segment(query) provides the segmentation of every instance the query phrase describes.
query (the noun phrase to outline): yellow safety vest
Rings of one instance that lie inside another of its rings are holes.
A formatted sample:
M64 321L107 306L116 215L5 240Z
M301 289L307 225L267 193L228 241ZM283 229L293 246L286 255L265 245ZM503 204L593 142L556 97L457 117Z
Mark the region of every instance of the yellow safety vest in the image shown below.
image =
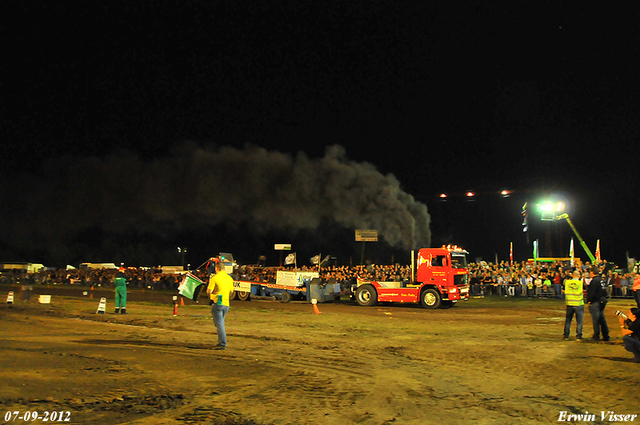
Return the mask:
M583 282L580 280L567 279L564 284L565 292L565 300L567 306L579 306L584 305Z

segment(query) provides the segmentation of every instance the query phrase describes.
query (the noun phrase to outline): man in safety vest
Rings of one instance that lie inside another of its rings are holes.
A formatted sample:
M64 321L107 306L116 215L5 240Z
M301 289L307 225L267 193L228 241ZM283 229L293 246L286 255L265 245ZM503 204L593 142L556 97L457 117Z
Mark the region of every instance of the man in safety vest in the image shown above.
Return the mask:
M573 316L575 313L577 322L576 335L577 341L582 341L583 322L584 310L584 304L583 283L580 277L580 272L576 270L572 275L572 279L565 280L564 285L564 289L566 308L566 316L564 330L564 340L568 340Z

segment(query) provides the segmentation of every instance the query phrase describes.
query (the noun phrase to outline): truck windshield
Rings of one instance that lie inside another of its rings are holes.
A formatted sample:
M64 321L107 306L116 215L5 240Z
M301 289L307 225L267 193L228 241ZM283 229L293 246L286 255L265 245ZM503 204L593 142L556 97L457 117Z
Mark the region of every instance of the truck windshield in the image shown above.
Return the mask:
M463 254L456 254L452 253L451 258L452 264L452 268L460 269L465 268L467 267L467 263L466 256Z

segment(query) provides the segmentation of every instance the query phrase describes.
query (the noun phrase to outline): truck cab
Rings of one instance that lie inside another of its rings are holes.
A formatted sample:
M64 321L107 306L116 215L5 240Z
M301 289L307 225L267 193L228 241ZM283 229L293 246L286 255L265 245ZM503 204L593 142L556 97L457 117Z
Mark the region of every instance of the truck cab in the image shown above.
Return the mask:
M466 251L456 247L447 246L440 248L427 248L419 250L417 260L416 284L421 288L421 303L428 308L436 308L440 306L449 306L461 299L469 299L469 290Z
M456 246L444 246L440 248L424 248L419 250L415 266L415 279L405 283L397 282L379 282L359 280L355 292L356 301L361 305L374 305L378 302L420 303L423 307L433 309L441 307L451 307L461 299L465 300L469 298L468 270L466 256L468 252Z

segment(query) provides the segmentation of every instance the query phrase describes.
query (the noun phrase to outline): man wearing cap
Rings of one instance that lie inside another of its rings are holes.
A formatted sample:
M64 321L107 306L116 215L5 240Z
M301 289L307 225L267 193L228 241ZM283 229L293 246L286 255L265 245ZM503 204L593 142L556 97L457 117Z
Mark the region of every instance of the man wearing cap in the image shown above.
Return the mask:
M233 278L226 273L224 264L218 261L215 266L216 274L211 276L207 290L207 294L211 297L211 312L214 323L217 329L218 339L218 343L215 350L224 350L227 345L225 325L225 318L230 306L229 299L230 294L233 290Z
M584 310L583 281L580 278L580 272L576 270L572 275L572 279L565 280L564 285L564 289L566 308L566 316L564 330L564 340L568 340L569 336L572 319L574 314L576 315L576 322L577 326L576 331L576 335L577 341L582 341L583 322Z
M124 267L120 267L118 271L114 280L115 292L115 314L126 314L126 309L127 287L126 289L127 281Z

